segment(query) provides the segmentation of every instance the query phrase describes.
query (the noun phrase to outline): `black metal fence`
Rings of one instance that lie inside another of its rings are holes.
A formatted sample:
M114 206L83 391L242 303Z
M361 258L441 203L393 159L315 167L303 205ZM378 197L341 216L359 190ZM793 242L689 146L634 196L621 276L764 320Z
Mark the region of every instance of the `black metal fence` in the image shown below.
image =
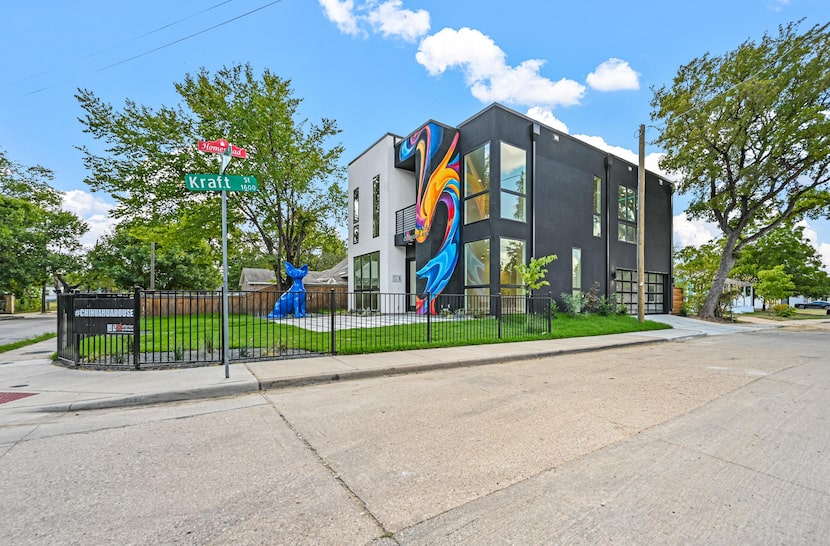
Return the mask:
M268 291L232 292L228 294L228 354L230 362L284 359L332 354L352 354L542 338L552 330L552 303L551 295L514 296L455 294L417 297L410 294L326 290L305 292L305 316L295 313L281 317L267 318L280 294ZM60 294L58 301L58 358L64 364L79 367L115 369L138 369L201 366L221 363L223 359L222 332L222 291L137 291L125 294Z

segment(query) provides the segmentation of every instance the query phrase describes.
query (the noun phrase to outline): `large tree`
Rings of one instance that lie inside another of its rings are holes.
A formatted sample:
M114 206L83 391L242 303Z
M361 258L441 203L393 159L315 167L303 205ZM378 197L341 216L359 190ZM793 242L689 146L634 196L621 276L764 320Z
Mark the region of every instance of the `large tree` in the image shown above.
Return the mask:
M196 141L223 138L247 150L248 158L231 161L226 173L256 176L259 184L258 192L229 192L229 222L257 235L268 264L274 269L281 287L285 286L283 262L305 263L325 253L328 238L337 236L333 227L345 221L346 195L340 183L344 170L338 165L343 146L327 142L339 133L335 120L323 119L317 124L297 117L301 100L293 97L290 83L266 70L258 78L248 64L223 68L212 75L203 69L196 75L187 74L175 87L184 102L174 107L161 106L158 110L127 100L123 111L117 111L86 89L76 95L86 114L81 120L85 130L106 144L101 153L82 146L86 165L91 173L86 181L92 189L109 192L117 201L116 216L142 220L162 230L174 220L183 227L182 236L206 238L215 249L219 242L219 199L213 194L185 191L184 174L218 172L218 157L197 152ZM229 234L229 244L245 244L241 233Z
M780 264L785 272L789 274L794 285L794 293L810 298L817 298L830 295L830 277L822 268L822 262L816 250L804 236L804 226L785 224L753 243L745 246L742 250L730 276L742 280L755 283L759 281L759 272L763 270L771 270Z
M687 216L715 222L723 233L724 243L719 265L700 312L702 317L713 318L728 275L737 261L740 250L786 222L812 215L827 214L830 196L830 38L828 23L798 35L798 23L781 27L777 36L765 35L758 44L748 40L735 50L721 56L705 55L680 68L671 86L654 90L652 119L662 125L660 136L655 140L666 152L660 167L679 174L678 191L692 195Z
M87 225L75 215L62 209L62 193L52 188L49 183L53 178L53 172L38 165L26 167L7 158L4 152L0 149L0 263L0 291L10 291L20 298L29 287L36 286L43 288L53 278L57 281L65 274L79 269L79 257L81 250L80 238L88 229Z

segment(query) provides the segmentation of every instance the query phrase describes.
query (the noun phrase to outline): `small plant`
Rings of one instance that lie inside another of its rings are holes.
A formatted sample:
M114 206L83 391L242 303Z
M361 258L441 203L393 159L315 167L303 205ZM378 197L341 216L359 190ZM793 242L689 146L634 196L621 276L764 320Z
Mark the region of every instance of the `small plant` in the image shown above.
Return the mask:
M563 304L565 312L571 317L577 317L583 313L585 301L584 294L580 291L573 293L564 292L560 294Z
M781 303L783 304L778 304L772 307L772 311L777 317L787 318L795 316L796 312L795 308L792 307L787 304Z
M125 363L126 357L125 353L119 351L112 355L112 359L113 363L120 364L121 364Z
M449 305L445 306L442 306L439 311L439 315L443 317L449 317L453 316L453 312Z
M609 299L605 295L601 295L599 302L597 312L601 316L608 316L612 314L616 309L616 305Z
M208 353L212 354L215 350L215 343L213 339L211 338L206 338L204 342L204 349L206 353Z
M249 348L246 346L244 346L239 348L239 357L241 358L245 358L249 356Z
M181 345L177 345L174 349L174 360L179 361L183 360L184 358L184 354L185 350L183 346Z
M686 317L689 316L689 307L687 303L683 302L680 306L678 310L678 315L682 317Z

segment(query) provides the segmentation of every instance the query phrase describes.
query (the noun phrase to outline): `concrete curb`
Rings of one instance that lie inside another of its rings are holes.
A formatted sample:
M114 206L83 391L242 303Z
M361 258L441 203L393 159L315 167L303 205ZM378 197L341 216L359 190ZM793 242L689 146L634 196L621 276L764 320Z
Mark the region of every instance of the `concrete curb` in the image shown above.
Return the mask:
M225 397L260 392L259 382L249 380L244 382L235 383L230 385L220 385L195 388L191 389L133 395L115 398L106 398L58 404L40 408L39 411L44 412L64 413L74 411L80 411L129 407L205 399Z
M491 358L482 358L397 367L379 368L346 372L330 373L308 376L263 380L259 382L260 390L264 391L329 383L343 381L382 377L388 377L457 368L489 365L545 358L628 347L679 341L707 336L706 332L680 336L669 339L646 339L639 341L633 341L614 343L598 346L569 349L560 349L527 354L504 355Z

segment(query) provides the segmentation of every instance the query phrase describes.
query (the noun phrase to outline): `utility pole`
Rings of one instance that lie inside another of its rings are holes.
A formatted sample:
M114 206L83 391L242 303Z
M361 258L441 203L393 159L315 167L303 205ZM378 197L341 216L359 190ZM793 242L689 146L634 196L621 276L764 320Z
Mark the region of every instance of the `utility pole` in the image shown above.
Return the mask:
M641 123L639 134L639 153L638 176L638 220L637 224L638 242L637 246L638 276L638 320L640 323L644 322L645 308L645 194L645 125Z

